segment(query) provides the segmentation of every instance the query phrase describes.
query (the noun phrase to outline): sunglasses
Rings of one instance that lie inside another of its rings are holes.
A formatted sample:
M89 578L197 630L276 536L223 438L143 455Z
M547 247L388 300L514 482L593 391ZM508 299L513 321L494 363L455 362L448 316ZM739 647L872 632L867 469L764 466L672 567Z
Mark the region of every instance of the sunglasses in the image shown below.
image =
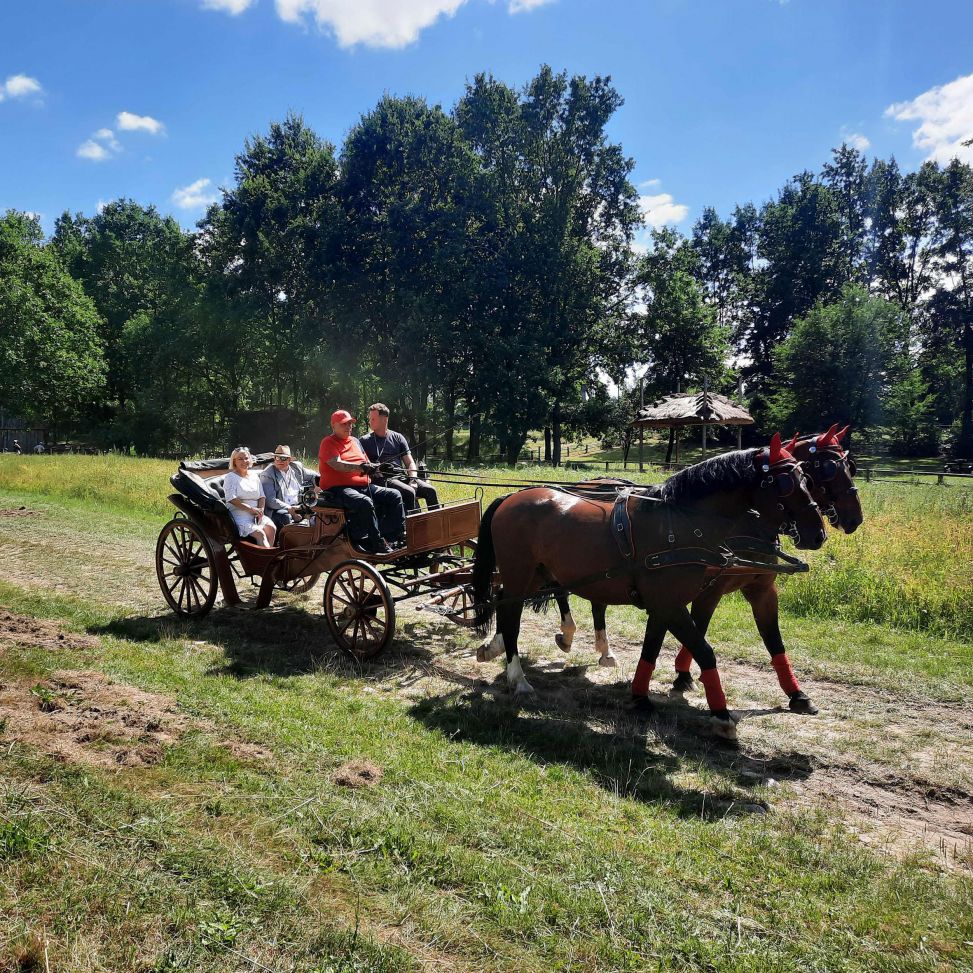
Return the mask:
M290 462L293 457L282 455L276 455L276 453L274 457L275 461Z

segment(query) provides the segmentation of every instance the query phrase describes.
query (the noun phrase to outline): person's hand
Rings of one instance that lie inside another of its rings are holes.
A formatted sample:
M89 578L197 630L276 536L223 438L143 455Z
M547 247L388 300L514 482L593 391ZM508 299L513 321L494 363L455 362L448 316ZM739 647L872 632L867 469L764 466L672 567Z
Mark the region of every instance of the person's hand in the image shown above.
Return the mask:
M416 487L418 484L418 478L415 476L410 476L407 481L407 484L412 487Z

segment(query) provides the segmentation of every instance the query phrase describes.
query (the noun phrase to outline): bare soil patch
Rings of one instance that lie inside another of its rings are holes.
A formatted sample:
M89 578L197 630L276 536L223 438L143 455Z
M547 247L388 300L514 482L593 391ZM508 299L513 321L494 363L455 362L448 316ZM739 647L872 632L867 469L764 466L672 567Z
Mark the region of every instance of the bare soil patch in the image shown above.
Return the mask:
M367 760L355 760L346 763L337 769L332 775L332 782L337 785L352 788L370 788L376 786L383 776L382 768Z
M0 717L6 724L4 736L38 749L59 760L103 767L136 767L153 765L161 760L166 747L176 742L192 725L189 719L178 712L173 702L165 697L115 683L101 673L90 671L57 671L35 685L20 681L0 686Z
M42 516L42 511L32 510L24 506L17 508L0 508L0 518L7 518L30 517Z
M178 742L189 730L212 731L212 725L180 712L175 702L167 697L115 682L103 674L95 671L55 671L39 682L16 680L0 683L0 739L20 742L65 762L108 768L152 766L160 762L167 748ZM244 762L263 763L272 757L271 750L243 741L223 739L215 742Z
M9 644L32 648L82 650L96 648L99 640L91 636L73 633L65 630L58 622L31 618L0 609L0 645Z

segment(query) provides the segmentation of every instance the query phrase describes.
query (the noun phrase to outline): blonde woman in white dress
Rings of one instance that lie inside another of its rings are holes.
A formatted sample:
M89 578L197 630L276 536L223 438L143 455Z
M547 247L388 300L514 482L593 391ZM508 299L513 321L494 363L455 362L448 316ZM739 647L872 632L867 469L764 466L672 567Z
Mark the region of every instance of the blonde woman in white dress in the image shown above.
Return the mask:
M273 523L264 513L265 498L258 475L251 470L253 460L249 450L244 447L237 447L230 455L230 470L224 478L224 496L240 536L264 547L271 547L274 543L276 529Z

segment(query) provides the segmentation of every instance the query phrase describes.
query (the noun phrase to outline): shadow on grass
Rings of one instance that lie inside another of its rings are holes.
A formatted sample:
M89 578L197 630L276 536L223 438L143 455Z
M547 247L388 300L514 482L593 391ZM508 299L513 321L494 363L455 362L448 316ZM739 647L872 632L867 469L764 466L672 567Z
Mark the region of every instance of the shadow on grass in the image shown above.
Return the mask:
M179 620L172 615L127 617L90 629L94 632L142 642L160 642L181 638L202 640L222 650L225 660L206 674L246 679L266 674L281 677L326 673L353 683L397 683L399 690L431 678L456 688L415 701L406 711L414 720L450 739L517 752L541 764L571 766L608 791L637 800L670 802L681 816L715 819L738 814L758 814L764 809L733 792L733 786L751 787L762 778L802 780L815 771L811 758L792 751L767 757L719 742L709 735L709 713L685 703L654 696L655 712L645 717L631 709L627 683L599 684L588 679L589 666L526 661L526 671L537 693L525 699L511 696L502 666L485 679L450 663L453 656L468 660L472 647L457 643L458 630L451 622L427 621L402 623L390 647L377 658L363 664L336 649L322 617L298 602L255 612L246 608L218 609L200 620ZM727 782L721 794L719 782L705 791L683 788L673 780L686 767L711 771ZM780 712L773 709L745 713L748 718Z

